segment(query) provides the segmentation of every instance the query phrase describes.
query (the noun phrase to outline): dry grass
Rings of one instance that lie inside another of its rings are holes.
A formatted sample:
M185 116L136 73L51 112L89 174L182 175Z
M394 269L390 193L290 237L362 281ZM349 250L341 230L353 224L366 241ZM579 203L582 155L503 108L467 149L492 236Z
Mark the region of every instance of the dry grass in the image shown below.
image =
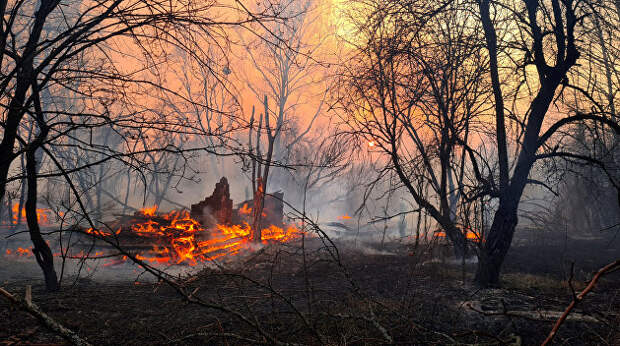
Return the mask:
M508 289L527 290L535 289L549 291L570 290L571 286L568 281L552 277L548 275L542 275L523 273L511 273L503 275L502 280L504 287ZM572 287L577 291L582 290L587 285L582 281L572 280Z

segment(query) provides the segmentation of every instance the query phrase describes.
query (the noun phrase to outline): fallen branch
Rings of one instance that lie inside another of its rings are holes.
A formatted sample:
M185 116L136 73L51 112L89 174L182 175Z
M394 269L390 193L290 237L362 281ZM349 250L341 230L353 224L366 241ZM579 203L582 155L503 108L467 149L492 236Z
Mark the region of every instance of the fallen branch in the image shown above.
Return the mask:
M74 345L83 346L90 346L90 344L85 340L81 338L74 332L68 329L53 319L47 314L40 310L40 308L31 301L31 287L27 285L25 299L12 294L0 287L0 293L7 298L10 302L29 313L40 321L46 327L55 332Z
M579 295L575 296L573 300L565 310L555 324L553 328L547 337L541 345L544 346L548 345L553 339L562 324L567 318L570 313L576 305L578 303L594 288L600 278L604 275L614 271L620 268L620 259L619 259L601 268L598 272L597 272L588 285Z
M508 310L483 310L478 302L465 302L464 306L475 312L488 316L504 316L522 318L537 321L556 321L564 313L561 311L544 310L530 311ZM600 323L601 321L594 317L577 313L575 313L567 318L571 321L575 321L593 323Z

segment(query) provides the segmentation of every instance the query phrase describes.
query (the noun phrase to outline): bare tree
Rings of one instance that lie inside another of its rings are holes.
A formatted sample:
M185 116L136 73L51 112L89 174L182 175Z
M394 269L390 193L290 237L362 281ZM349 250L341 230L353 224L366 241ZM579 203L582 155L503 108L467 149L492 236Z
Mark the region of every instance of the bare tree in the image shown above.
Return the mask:
M477 34L478 24L464 17L461 11L467 7L466 3L455 2L451 4L405 3L386 1L370 1L371 9L363 8L371 14L359 24L361 43L356 48L357 54L343 74L338 101L345 115L343 119L356 134L362 137L385 156L383 173L393 172L418 205L429 213L444 230L453 244L457 256L464 256L467 248L464 231L458 226L457 206L463 199L465 180L467 148L471 141L470 132L480 114L485 110L485 84L481 77L485 71L483 59L478 55Z
M534 184L549 189L545 182L535 179L536 163L549 158L561 158L601 167L614 187L618 187L617 178L610 174L609 166L615 163L595 157L590 153L570 151L558 135L575 128L575 124L595 124L594 127L611 129L617 134L620 129L610 110L615 107L613 82L599 92L592 88L595 84L592 74L583 79L585 69L577 65L580 57L592 62L592 57L581 56L584 48L577 37L585 38L603 17L597 2L562 0L509 2L482 0L477 2L419 3L381 1L374 3L365 2L356 17L366 19L359 22L361 43L357 49L360 58L352 66L364 66L362 75L349 72L345 90L354 90L354 98L341 98L348 122L354 132L377 144L418 204L445 229L448 236L460 248L459 231L449 212L451 184L465 202L491 198L494 211L491 223L480 247L476 282L484 287L498 285L501 267L512 240L518 221L519 206L526 186ZM602 75L612 75L610 50L601 49ZM426 195L413 182L433 187L433 194ZM431 31L451 24L451 20L456 22L447 33ZM570 93L579 95L580 102L569 102ZM600 100L607 100L604 107L592 97L598 92ZM480 115L492 116L493 122L482 121ZM429 59L424 50L434 52L435 60ZM480 42L484 42L485 54L479 54ZM432 134L431 141L421 141L427 133ZM423 114L417 126L411 119ZM608 26L612 32L617 32L617 26ZM434 98L432 104L427 101L429 95ZM480 17L470 17L471 13L478 13ZM554 104L556 111L549 111Z
M271 32L276 35L272 38L264 34L254 40L245 43L245 50L252 66L249 73L239 76L257 98L261 100L265 94L274 101L274 106L270 108L275 138L274 139L273 160L280 164L286 164L293 146L309 134L323 111L326 95L324 65L320 60L326 36L317 40L312 34L315 26L314 20L320 15L311 2L303 0L289 0L279 3L274 11L280 8L292 18L284 23L274 23L262 31L267 33ZM271 182L266 182L268 188L280 184L285 184L287 175L274 166ZM308 104L314 98L318 100L317 106Z
M495 102L495 135L499 167L499 183L488 187L499 200L487 238L481 252L475 281L482 286L498 285L501 266L512 241L518 219L519 202L527 185L537 182L529 178L536 161L552 157L565 157L591 161L590 157L563 151L548 146L551 137L559 130L578 122L592 121L611 126L616 132L620 132L620 128L598 112L578 112L550 123L549 108L564 91L571 88L579 90L580 86L570 80L570 72L575 66L580 56L578 37L583 32L585 19L597 10L587 2L551 0L553 1L525 1L512 7L488 1L479 1L479 12L484 29L486 45L489 55L490 78ZM520 132L515 148L514 160L511 164L508 151L506 119L509 119L504 104L505 89L515 88L514 84L502 83L500 69L504 67L499 59L504 54L512 54L514 63L513 68L523 72L523 81L535 86L527 103L525 115L518 116ZM505 35L498 35L499 18L490 16L492 10L496 12L506 10L511 24L508 30L517 30L522 34L517 42L500 41ZM534 66L536 73L527 73L526 66ZM515 51L511 51L510 43L515 43ZM538 152L547 149L543 154Z

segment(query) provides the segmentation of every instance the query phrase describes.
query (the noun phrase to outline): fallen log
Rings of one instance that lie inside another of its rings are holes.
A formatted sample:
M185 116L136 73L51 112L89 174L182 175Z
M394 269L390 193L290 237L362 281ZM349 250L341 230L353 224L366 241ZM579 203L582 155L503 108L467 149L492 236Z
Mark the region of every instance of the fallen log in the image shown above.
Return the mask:
M464 302L464 306L475 312L479 313L486 316L502 316L523 318L536 321L555 321L562 315L563 311L543 310L530 311L516 310L483 310L479 302L471 302ZM575 313L568 317L568 321L575 321L593 323L600 323L600 320L592 316L578 313Z
M45 313L36 305L32 302L31 293L31 287L27 285L25 299L12 294L0 287L0 293L13 304L35 317L42 324L68 341L74 345L81 346L87 346L92 345L77 335L76 333L65 327Z

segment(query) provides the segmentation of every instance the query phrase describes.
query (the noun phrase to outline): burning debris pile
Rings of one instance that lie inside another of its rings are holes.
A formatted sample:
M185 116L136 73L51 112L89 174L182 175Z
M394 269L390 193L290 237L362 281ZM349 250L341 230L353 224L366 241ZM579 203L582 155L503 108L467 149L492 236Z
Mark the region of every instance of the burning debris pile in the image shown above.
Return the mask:
M82 237L81 242L84 248L90 246L90 238L99 238L106 241L96 241L97 253L91 255L87 258L94 259L99 258L106 259L105 265L114 265L128 261L126 256L111 256L114 252L112 244L118 244L122 248L134 254L137 259L153 264L194 266L201 262L206 262L220 257L236 255L251 242L250 237L252 230L250 225L252 214L248 202L244 202L238 209L232 209L233 202L230 198L228 181L223 177L217 184L213 194L200 203L191 206L191 212L186 210L176 210L166 213L158 212L157 205L139 210L132 215L122 215L107 226L111 231L89 228L83 232L91 237ZM261 243L276 242L286 242L300 237L301 231L294 226L283 224L282 202L266 198L262 224L270 225L262 229ZM22 257L26 255L32 255L29 250L20 248L19 251L7 250L5 256L18 254ZM102 252L98 249L110 249ZM54 255L59 256L60 252Z

